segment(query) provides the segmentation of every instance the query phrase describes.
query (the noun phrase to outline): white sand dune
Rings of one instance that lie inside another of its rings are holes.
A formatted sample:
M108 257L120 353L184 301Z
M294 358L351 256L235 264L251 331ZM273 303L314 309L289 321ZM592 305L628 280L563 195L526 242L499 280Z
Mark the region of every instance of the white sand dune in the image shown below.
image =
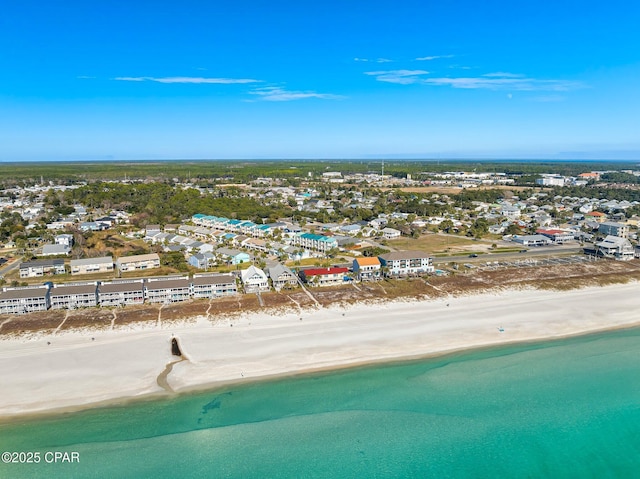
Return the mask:
M640 325L640 289L637 283L559 292L530 290L502 292L434 300L360 304L347 308L335 307L278 315L263 313L218 321L214 324L201 318L196 323L147 329L71 332L35 339L10 339L0 341L1 384L0 417L66 408L79 408L106 401L125 399L164 391L157 383L157 377L174 358L170 353L170 339L175 334L188 360L176 363L167 378L168 385L176 391L236 381L379 361L436 354L449 351L503 343L564 336L608 329Z

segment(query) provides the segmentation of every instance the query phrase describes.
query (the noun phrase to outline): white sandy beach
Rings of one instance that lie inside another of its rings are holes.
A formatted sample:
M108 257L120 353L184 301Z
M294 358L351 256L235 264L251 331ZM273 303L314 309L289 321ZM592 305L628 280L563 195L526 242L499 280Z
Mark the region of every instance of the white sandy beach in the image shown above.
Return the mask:
M170 353L170 339L175 334L188 360L176 363L166 378L174 392L230 381L246 381L256 378L408 357L425 356L455 350L503 343L564 336L608 329L640 325L640 286L636 283L561 292L528 290L493 293L427 301L412 301L325 308L287 314L254 314L213 324L203 318L192 324L108 331L78 331L31 339L0 340L0 363L2 367L2 393L0 397L0 416L11 416L65 408L80 408L96 403L164 392L156 379L175 358Z

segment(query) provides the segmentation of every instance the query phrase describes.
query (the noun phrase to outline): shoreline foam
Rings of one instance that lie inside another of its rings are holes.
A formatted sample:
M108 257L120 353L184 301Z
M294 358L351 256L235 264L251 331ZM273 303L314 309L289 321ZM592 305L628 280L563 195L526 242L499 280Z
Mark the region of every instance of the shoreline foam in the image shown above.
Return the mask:
M432 300L404 301L305 310L275 316L270 313L257 313L211 323L201 318L195 324L171 325L163 328L107 331L77 331L30 340L12 339L0 341L0 356L3 366L4 393L0 398L0 420L91 408L135 399L168 396L155 380L174 358L170 353L170 338L175 335L189 361L176 363L166 382L178 393L210 389L230 384L373 364L430 357L471 349L560 338L640 325L640 319L635 313L640 305L637 283L626 284L566 291L514 290Z

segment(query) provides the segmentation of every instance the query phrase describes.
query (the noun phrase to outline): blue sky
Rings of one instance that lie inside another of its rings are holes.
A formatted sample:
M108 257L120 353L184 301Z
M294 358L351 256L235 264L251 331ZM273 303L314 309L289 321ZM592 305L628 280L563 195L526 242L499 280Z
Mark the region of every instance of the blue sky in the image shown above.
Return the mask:
M252 158L555 158L640 159L640 3L627 1L494 1L355 1L294 2L290 1L74 1L48 2L27 0L5 2L0 20L0 161L109 159Z

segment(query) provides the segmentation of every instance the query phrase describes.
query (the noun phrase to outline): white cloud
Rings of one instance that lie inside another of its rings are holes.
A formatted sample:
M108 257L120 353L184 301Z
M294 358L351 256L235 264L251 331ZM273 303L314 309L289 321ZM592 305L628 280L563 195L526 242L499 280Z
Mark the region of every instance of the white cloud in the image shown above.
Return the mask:
M258 96L260 100L269 101L291 101L312 98L334 100L343 99L344 97L337 95L324 93L320 93L312 91L290 91L281 87L273 86L271 87L256 88L248 93Z
M78 79L96 79L96 77L94 76L82 75L75 77Z
M389 63L394 62L394 60L383 58L372 59L362 58L357 57L353 59L355 60L354 61L359 62L363 62L382 63Z
M424 78L430 72L422 70L391 70L387 71L377 71L363 72L367 75L375 76L377 81L401 84L421 84L439 86L447 86L459 89L478 89L524 91L557 91L555 92L574 90L584 86L579 82L561 80L528 78L522 75L502 72L491 73L476 77L448 77Z
M435 55L433 56L428 56L415 58L416 61L430 61L439 59L452 58L455 56L453 55Z
M422 80L422 83L433 85L448 86L461 89L479 89L525 91L567 91L576 89L582 87L582 83L562 80L546 80L522 77L521 78L507 77L484 77L441 78L430 78Z
M172 84L176 83L181 84L243 84L260 82L261 80L237 78L217 78L195 77L116 77L115 80L120 81L141 82L148 81L168 84Z
M488 73L481 76L485 77L494 78L494 77L499 78L522 78L525 76L521 74L516 74L504 72L496 72L494 73Z
M387 71L378 71L364 72L366 75L375 76L377 81L401 84L409 84L418 83L424 80L420 75L425 75L430 72L423 70L389 70Z

